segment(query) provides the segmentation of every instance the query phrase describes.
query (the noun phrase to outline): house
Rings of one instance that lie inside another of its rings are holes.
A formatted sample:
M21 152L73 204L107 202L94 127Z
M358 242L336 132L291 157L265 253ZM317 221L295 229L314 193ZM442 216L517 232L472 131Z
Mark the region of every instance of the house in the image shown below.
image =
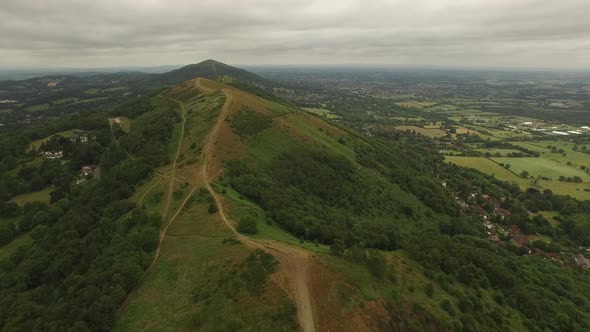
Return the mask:
M61 159L63 156L63 151L44 151L42 154L43 157L47 159Z
M85 165L81 167L80 174L85 177L86 177L94 173L94 168L93 166Z
M565 132L559 131L554 131L556 130L552 131L552 133L557 135L568 136L569 134Z

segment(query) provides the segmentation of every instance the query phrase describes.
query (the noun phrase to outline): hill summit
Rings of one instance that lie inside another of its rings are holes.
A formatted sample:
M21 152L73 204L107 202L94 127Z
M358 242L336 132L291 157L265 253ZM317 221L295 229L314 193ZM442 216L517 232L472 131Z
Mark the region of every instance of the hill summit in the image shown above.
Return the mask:
M160 83L175 85L199 77L217 80L226 76L241 81L257 84L262 84L266 81L261 77L248 71L231 66L215 60L209 59L196 64L191 64L169 72L160 75Z

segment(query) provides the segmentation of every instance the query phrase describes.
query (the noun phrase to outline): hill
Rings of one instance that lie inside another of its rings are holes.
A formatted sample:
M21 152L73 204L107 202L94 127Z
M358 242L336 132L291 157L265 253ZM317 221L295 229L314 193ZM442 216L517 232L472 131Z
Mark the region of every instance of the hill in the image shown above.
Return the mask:
M519 257L488 242L482 224L461 215L451 189L467 180L489 190L503 192L497 183L446 165L426 139L409 133L394 133L392 139L370 138L287 105L261 98L217 81L198 79L186 83L174 89L179 101L194 110L201 103L190 94L208 95L223 92L225 102L209 133L197 147L198 158L192 158L194 166L186 165L186 173L196 172L212 198L211 203L229 234L247 250L261 250L275 257L278 263L263 289L267 292L275 285L289 290L288 295L302 330L434 330L527 329L536 325L541 312L551 312L543 324L561 324L554 320L560 312L555 306L521 306L522 300L540 304L543 298L558 296L563 289L546 290L544 282L531 282L530 274L554 281L564 278L588 291L583 277L538 260ZM165 282L169 270L163 269L160 274L149 274L149 286L141 287L121 318L124 329L136 328L147 320L159 320L157 307L145 312L150 298ZM216 324L211 315L213 308L208 297L191 301L198 309L182 308L197 316L204 329ZM245 318L252 309L240 306L235 316L246 326L264 326L267 316L254 323ZM513 264L520 265L523 269L507 270ZM441 185L441 178L448 179L447 189ZM266 301L258 297L257 301L262 309ZM186 322L186 318L178 318L177 323ZM516 214L518 206L510 208Z
M109 113L126 121L126 129L105 123L88 137L98 136L90 152L85 144L62 139L50 140L52 149L60 149L73 161L78 154L100 167L100 176L72 185L70 166L57 160L12 173L52 179L52 204L2 205L2 211L10 211L10 231L30 232L31 241L9 253L0 266L0 329L11 330L166 330L278 330L282 331L499 330L587 330L590 325L589 309L590 285L587 272L564 268L538 256L523 255L522 248L490 242L479 211L495 211L494 202L502 200L511 222L523 228L542 229L542 220L532 219L518 198L518 189L483 174L446 164L429 139L411 132L389 131L366 136L339 123L333 123L276 100L269 100L235 87L235 81L222 74L217 80L194 78L114 108ZM210 63L204 66L231 73L236 70Z
M154 76L154 78L163 84L170 85L174 85L179 84L197 77L206 78L214 80L221 79L225 77L230 77L237 80L254 84L263 84L268 82L258 75L252 73L214 60L209 59L196 64L191 64L169 72Z

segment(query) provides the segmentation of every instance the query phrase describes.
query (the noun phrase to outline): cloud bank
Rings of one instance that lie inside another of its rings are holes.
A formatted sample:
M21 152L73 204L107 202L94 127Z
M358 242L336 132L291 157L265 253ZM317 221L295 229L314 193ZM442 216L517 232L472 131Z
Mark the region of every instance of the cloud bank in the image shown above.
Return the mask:
M3 0L0 4L0 68L96 67L137 66L194 63L210 57L233 64L397 64L454 66L545 67L590 69L590 1L584 0L415 0L411 1L381 0L290 0L220 0L216 1L162 0L102 0L90 1L68 0Z

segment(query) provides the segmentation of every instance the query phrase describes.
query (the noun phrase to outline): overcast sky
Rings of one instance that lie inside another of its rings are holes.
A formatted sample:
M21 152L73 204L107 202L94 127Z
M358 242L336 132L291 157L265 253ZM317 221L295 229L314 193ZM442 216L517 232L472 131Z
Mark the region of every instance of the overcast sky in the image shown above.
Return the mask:
M348 0L317 1L313 0L92 0L0 0L0 68L102 67L188 64L211 58L232 64L371 64L563 68L590 68L590 0Z

